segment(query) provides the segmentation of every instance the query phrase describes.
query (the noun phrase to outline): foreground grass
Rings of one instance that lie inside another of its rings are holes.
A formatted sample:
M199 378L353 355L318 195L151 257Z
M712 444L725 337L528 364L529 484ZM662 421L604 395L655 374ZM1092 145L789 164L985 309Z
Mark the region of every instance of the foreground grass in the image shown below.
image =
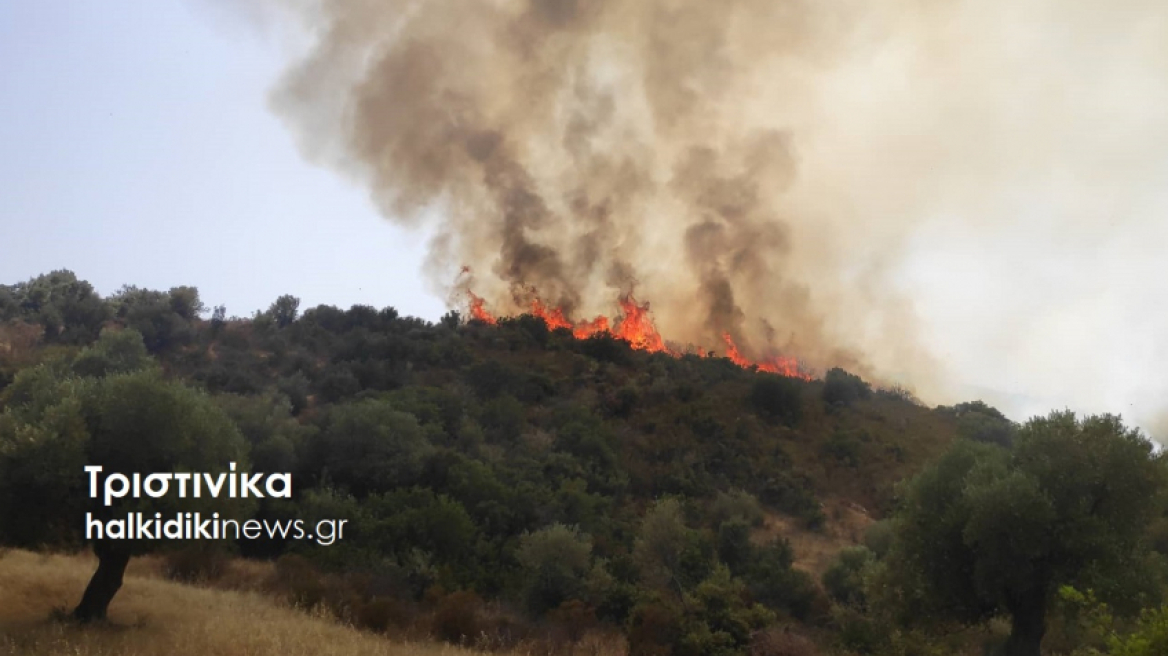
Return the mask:
M475 652L439 643L414 643L395 641L345 626L330 618L313 616L284 606L260 593L224 591L182 585L157 578L147 567L131 568L123 588L110 607L109 623L95 626L80 626L51 619L57 609L66 610L76 603L96 564L92 557L43 555L22 551L0 552L0 656L204 656L328 655L361 656L459 656Z

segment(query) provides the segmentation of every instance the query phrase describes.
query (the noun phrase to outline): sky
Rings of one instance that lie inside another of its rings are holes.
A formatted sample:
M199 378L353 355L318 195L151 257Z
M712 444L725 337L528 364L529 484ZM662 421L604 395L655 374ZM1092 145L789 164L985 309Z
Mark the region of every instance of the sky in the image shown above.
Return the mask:
M278 43L200 3L139 0L25 2L0 0L0 282L10 284L65 267L91 282L105 296L128 284L155 289L194 284L208 306L225 305L229 315L249 316L285 293L302 298L302 308L319 304L393 306L402 313L437 320L446 307L418 281L427 235L406 231L379 218L364 189L306 162L298 153L289 132L268 108L267 96L285 63Z
M429 235L383 219L364 188L301 157L292 134L270 107L269 96L289 62L287 44L270 32L217 9L215 3L130 0L29 2L0 0L0 283L12 284L55 269L69 268L107 295L126 284L155 289L194 284L208 306L225 305L229 315L248 316L284 293L302 298L302 308L319 304L393 306L405 314L436 320L447 308L421 274ZM1018 420L1054 408L1123 413L1162 440L1168 436L1168 259L1161 256L1168 241L1168 130L1144 136L1145 150L1164 152L1158 166L1138 169L1140 194L1119 205L1107 195L1125 194L1131 185L1100 180L1100 207L1060 207L1058 198L1085 198L1045 188L1008 205L1027 220L985 233L944 215L922 225L898 266L899 290L913 300L925 348L945 364L951 383L943 401L985 398ZM1130 103L1131 125L1164 127L1163 105ZM1058 222L1069 213L1111 212L1122 205L1115 222ZM1100 143L1131 139L1119 125L1092 136Z

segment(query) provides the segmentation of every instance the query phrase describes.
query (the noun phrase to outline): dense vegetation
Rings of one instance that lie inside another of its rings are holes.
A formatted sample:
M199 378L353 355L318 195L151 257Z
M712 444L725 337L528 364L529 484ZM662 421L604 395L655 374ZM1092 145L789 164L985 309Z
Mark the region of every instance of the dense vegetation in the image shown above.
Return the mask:
M231 460L259 472L292 472L295 497L233 504L223 512L265 519L348 518L345 538L331 545L270 539L219 545L245 557L276 559L290 598L306 605L323 604L368 629L387 629L413 608L435 608L434 634L458 642L483 632L484 598L512 608L515 626L494 628L501 635L537 624L620 626L636 654L734 654L761 649L758 629L785 623L838 647L864 653L922 650L1000 615L1014 619L1008 653L1037 654L1050 607L1077 590L1120 618L1158 604L1165 579L1159 555L1168 550L1161 510L1164 464L1143 438L1113 419L1057 414L1019 426L981 402L928 410L900 390L874 390L857 376L835 368L813 383L742 369L724 358L649 354L605 335L581 341L529 315L485 325L450 313L435 324L366 306L301 308L289 295L249 319L229 319L221 306L208 313L194 287L157 292L128 287L105 299L68 271L0 289L0 542L24 547L81 545L87 462L122 471L208 471ZM797 567L791 533L824 532L842 519L841 508L868 518L822 572ZM114 548L113 567L159 542ZM100 600L76 609L81 620L105 614ZM214 562L202 543L187 563ZM112 597L122 579L120 570L101 587ZM112 548L97 544L103 565Z

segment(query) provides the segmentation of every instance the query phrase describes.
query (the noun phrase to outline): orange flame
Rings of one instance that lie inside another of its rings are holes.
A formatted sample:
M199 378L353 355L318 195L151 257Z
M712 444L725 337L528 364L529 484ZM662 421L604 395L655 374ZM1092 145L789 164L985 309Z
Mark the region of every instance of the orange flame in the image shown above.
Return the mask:
M755 366L759 371L779 374L784 376L800 378L810 380L810 376L800 370L797 359L778 356L774 356L768 360L753 362L742 356L740 351L728 332L723 332L722 337L727 347L727 357L736 364L744 368Z
M610 332L609 321L607 317L603 316L599 316L591 321L583 321L577 324L573 328L573 335L578 339L586 339L596 334Z
M468 289L467 294L469 298L469 312L472 318L486 323L492 325L497 325L497 319L484 308L484 299L476 295Z
M558 328L562 328L573 329L573 324L565 318L562 309L558 308L550 308L543 303L538 297L531 301L532 314L544 320L549 330L554 330Z
M626 340L636 349L657 352L668 351L663 339L656 329L648 313L650 304L638 305L633 297L630 295L619 300L623 316L614 333L616 337Z
M618 300L621 312L612 329L609 317L599 316L590 321L573 322L566 317L562 308L549 306L536 296L531 300L531 314L542 319L550 330L561 328L570 330L576 339L585 339L600 334L607 334L628 342L632 348L652 352L661 352L678 357L683 353L669 348L655 326L649 313L649 303L640 304L630 295ZM729 332L723 332L722 338L726 345L726 357L739 366L745 368L755 367L760 371L809 380L813 378L803 371L796 359L775 355L761 361L753 361L743 356ZM497 326L497 318L485 309L484 300L468 290L470 317ZM699 349L699 353L705 353L705 349Z

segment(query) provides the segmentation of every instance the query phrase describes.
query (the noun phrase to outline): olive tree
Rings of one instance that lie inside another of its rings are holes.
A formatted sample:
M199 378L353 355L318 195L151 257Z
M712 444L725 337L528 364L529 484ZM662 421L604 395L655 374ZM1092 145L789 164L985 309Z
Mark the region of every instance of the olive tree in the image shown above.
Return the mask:
M902 507L894 521L896 536L888 558L889 578L905 600L916 601L915 613L975 622L1003 612L1011 616L1011 632L1002 650L1008 656L1039 656L1048 606L1059 585L1092 586L1127 579L1131 569L1140 566L1145 525L1156 514L1165 485L1165 461L1139 431L1127 428L1118 417L1108 415L1077 418L1072 412L1058 412L1031 420L1018 430L1012 450L964 440L905 486Z
M5 393L4 410L0 415L0 542L22 547L78 546L86 541L87 512L100 523L138 511L152 518L156 511L172 518L177 511L221 512L234 518L250 510L243 499L178 499L176 495L114 498L108 507L100 491L93 499L86 466L102 466L104 473L141 474L179 472L223 472L232 461L240 471L246 470L246 443L234 425L209 397L179 383L163 379L155 367L96 376L77 375L67 362L55 361L22 371ZM118 539L92 531L90 543L100 563L73 614L80 621L104 619L111 600L120 588L126 566L132 556L157 546L162 541ZM125 338L111 338L110 343L93 347L105 353L82 353L83 372L119 369L90 366L109 352L135 351ZM107 358L123 364L135 358Z
M591 538L574 527L561 524L554 524L543 529L521 536L516 556L523 568L525 599L529 610L539 614L555 608L568 599L576 598L583 592L586 578L590 570L592 546Z

